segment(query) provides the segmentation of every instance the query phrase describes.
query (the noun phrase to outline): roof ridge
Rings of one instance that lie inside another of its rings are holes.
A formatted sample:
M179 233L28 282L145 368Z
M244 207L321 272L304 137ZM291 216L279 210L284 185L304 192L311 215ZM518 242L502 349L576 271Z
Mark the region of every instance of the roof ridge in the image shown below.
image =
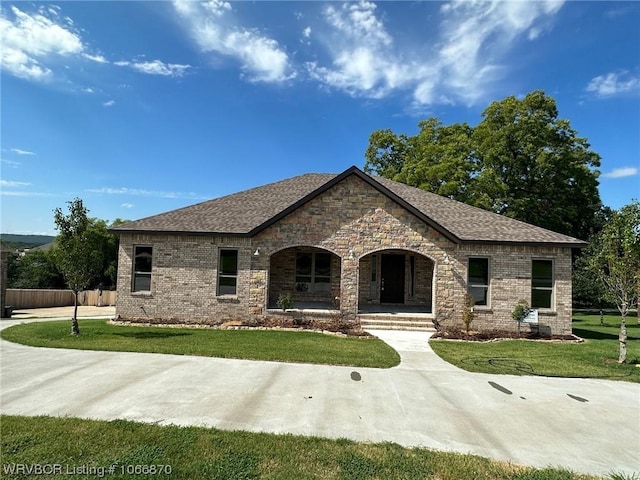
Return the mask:
M578 247L586 245L584 241L519 220L502 215L383 177L375 176L364 172L354 165L339 174L329 173L306 173L240 191L134 221L109 229L117 233L157 233L199 235L223 235L252 237L353 174L373 188L397 203L426 224L454 243L477 243L545 245L556 245Z

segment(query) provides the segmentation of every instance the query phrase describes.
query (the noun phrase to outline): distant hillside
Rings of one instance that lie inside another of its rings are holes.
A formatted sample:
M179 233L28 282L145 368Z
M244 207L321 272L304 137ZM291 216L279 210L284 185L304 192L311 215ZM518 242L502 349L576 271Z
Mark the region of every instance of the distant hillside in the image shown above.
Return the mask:
M13 249L18 249L31 248L47 244L55 240L56 236L38 235L29 235L7 234L0 234L0 242L7 247Z

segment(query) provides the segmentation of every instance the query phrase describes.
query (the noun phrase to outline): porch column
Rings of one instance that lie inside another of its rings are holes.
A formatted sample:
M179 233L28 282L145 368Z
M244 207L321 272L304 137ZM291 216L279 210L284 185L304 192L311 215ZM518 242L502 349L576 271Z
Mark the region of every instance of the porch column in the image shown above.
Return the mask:
M252 255L251 260L251 266L249 276L249 304L250 314L255 318L261 318L266 312L267 304L266 291L267 293L269 262L270 264L269 256L265 254L259 255ZM251 252L254 252L257 247L252 245Z
M453 262L457 261L453 258L453 254L449 254L446 262L442 260L435 265L434 274L436 277L435 285L437 298L435 299L436 303L434 310L436 319L443 324L448 325L455 325L455 295L456 271Z
M341 285L340 308L342 313L346 319L353 319L357 316L358 304L358 269L359 261L355 258L351 258L347 255L341 259Z

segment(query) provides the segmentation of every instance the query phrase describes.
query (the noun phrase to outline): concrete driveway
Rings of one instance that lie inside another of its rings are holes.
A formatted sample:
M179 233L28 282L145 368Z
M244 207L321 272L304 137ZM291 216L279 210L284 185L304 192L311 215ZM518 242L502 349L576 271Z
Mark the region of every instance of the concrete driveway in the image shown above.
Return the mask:
M404 445L467 453L538 467L559 466L590 474L640 472L640 385L613 381L478 374L467 373L444 362L428 348L428 332L374 331L376 335L400 352L402 365L391 369L356 368L134 353L80 351L29 347L0 341L0 411L4 414L70 416L107 420L119 418L164 424L195 425L262 432L299 434L373 442L389 441ZM22 322L2 320L0 328Z

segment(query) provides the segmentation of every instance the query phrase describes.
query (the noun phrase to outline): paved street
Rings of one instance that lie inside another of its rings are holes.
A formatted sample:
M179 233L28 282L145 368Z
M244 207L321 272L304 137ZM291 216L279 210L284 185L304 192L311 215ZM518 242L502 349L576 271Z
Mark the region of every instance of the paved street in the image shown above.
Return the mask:
M428 332L372 331L400 352L402 365L391 369L378 369L294 364L152 354L82 351L28 347L0 341L0 410L3 414L71 416L98 419L122 418L164 424L197 425L262 432L301 434L375 442L388 441L403 445L470 453L538 467L561 466L585 473L640 472L640 384L595 380L477 374L465 372L442 361L428 348ZM1 328L26 320L1 320Z

